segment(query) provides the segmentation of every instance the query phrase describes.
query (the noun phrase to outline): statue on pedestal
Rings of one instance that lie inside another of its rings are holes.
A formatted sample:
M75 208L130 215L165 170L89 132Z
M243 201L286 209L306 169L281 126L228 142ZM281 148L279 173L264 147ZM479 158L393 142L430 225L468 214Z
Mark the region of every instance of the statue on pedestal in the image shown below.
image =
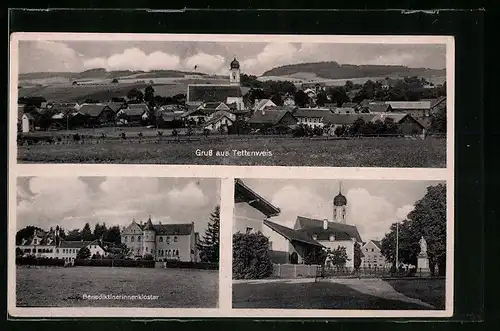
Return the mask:
M427 256L427 245L426 241L422 236L419 242L420 246L420 255L425 256L423 255Z

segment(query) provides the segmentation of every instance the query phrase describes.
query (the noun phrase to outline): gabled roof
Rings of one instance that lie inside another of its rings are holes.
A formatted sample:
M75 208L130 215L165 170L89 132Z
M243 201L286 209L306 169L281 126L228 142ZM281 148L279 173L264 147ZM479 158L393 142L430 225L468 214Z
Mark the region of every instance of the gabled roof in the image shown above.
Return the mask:
M231 114L225 111L217 111L217 112L213 114L213 116L207 121L203 124L203 126L207 126L218 122L219 121L224 118L228 118L227 119L232 122L234 121L231 119Z
M353 108L358 108L360 106L359 103L351 102L344 102L342 105L342 107Z
M336 240L349 240L354 237L358 242L362 241L356 226L352 225L345 224L333 222L328 222L328 226L327 230L324 230L323 227L324 220L321 220L299 216L297 218L295 230L304 232L311 236L315 233L318 237L318 240L328 240L330 234L334 234ZM319 239L324 237L326 239Z
M126 114L128 116L140 116L148 111L146 110L141 107L134 107L132 108L124 108L119 111L122 112Z
M387 104L391 105L392 109L396 110L401 109L413 110L426 109L430 109L431 107L431 102L429 101L386 101Z
M101 114L103 110L107 108L111 110L112 109L108 106L104 104L83 104L78 111L84 115L88 115L92 117L97 117Z
M262 197L250 188L240 179L235 179L235 188L234 197L235 203L246 203L259 211L267 217L271 217L276 216L280 213L280 209L271 204L270 202Z
M292 114L296 117L317 118L323 118L328 116L333 113L330 109L314 108L299 108Z
M259 110L263 108L266 104L266 103L270 102L273 104L270 106L276 106L276 104L269 99L260 99L260 101L259 99L255 105L255 109L257 109Z
M371 240L374 244L376 246L380 249L382 249L382 246L381 241L375 240Z
M292 242L294 241L323 248L324 246L319 243L311 237L306 234L289 228L267 220L264 220L263 223L270 228L287 239Z
M372 103L367 106L367 107L369 110L369 111L374 113L379 112L388 112L392 111L392 108L390 104L380 103Z
M442 96L440 97L428 100L424 100L426 101L430 101L430 107L433 108L437 106L443 102L446 102L446 96ZM424 101L423 99L422 101Z
M225 106L228 106L223 102L206 102L205 104L204 102L203 108L211 108L215 109L220 106L221 106L221 104Z
M194 227L194 223L185 223L181 224L154 224L153 227L157 235L190 235L193 231Z
M280 110L268 109L264 112L260 111L255 111L254 113L248 121L248 123L255 124L270 124L275 125L279 123L284 116L288 113L293 117L295 118L292 113L288 110Z
M383 122L384 122L386 118L390 118L393 119L394 123L398 123L406 117L411 115L409 115L404 113L377 113L379 114L374 114L374 116L371 121L374 122L378 121L379 120Z
M226 102L228 97L242 97L242 92L240 87L235 85L219 85L213 84L203 85L188 85L188 98L187 102Z
M176 120L180 120L182 116L182 115L177 114L173 113L161 113L160 117L161 117L162 120L166 122L170 122Z
M142 103L138 104L128 104L128 108L133 109L139 109L147 112L148 110L149 112L149 108L146 103Z
M119 111L120 109L124 107L124 103L116 102L109 102L111 103L107 103L107 104L115 113Z

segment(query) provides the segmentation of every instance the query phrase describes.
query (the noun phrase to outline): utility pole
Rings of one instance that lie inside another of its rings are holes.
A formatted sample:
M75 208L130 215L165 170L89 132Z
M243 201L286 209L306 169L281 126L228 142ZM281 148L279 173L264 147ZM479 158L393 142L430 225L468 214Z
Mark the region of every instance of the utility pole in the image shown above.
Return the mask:
M399 270L399 223L396 223L396 269Z

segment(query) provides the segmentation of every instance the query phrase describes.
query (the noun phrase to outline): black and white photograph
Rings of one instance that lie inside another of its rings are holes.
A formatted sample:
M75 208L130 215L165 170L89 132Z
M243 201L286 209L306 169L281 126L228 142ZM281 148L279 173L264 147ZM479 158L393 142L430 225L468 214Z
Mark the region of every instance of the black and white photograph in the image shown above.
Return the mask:
M220 218L220 180L207 178L125 177L38 177L18 177L17 182L17 204L15 230L10 235L15 237L15 263L8 266L15 269L15 289L9 298L15 298L15 308L10 313L15 312L17 308L83 308L87 307L166 308L217 308L219 300L219 240Z
M401 311L451 311L453 285L450 273L453 266L450 262L453 241L449 231L452 220L448 218L446 181L432 180L324 179L266 179L238 178L234 184L234 207L232 259L232 309L250 309L261 312L266 309Z
M18 105L11 104L11 129L17 127L17 161L21 163L88 163L277 166L441 168L447 167L448 123L453 115L452 100L448 100L453 70L450 60L454 51L452 37L386 36L356 36L352 38L329 36L215 35L173 35L67 34L63 36L25 33L14 35L12 45L12 94Z

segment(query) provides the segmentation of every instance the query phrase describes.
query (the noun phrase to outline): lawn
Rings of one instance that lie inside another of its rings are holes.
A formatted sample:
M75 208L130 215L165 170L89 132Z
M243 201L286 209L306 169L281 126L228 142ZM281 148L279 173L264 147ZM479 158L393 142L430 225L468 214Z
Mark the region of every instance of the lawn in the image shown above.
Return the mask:
M16 301L18 307L134 307L169 308L216 308L218 303L218 271L176 269L144 268L75 267L67 268L46 267L36 268L17 267L16 274ZM107 300L91 300L83 298L84 294L91 295L147 295L158 296L158 299L148 300L113 299Z
M320 282L316 283L271 283L249 284L241 283L237 284L233 284L233 308L263 308L286 309L365 309L388 310L415 310L430 309L420 305L394 300L390 300L374 296L361 293L345 285L335 283Z
M404 279L397 279L393 280L386 280L395 290L411 298L418 299L432 305L437 309L445 309L445 279L418 279L414 280Z
M193 137L198 141L182 142L163 141L159 143L155 141L146 141L138 142L111 140L98 144L73 144L20 146L18 150L18 162L23 163L91 163L180 164L222 165L303 166L360 167L420 167L439 168L446 167L446 139L437 139L415 140L403 138L375 138L340 140L336 139L324 140L315 140L298 138L266 137L210 136L212 137ZM271 152L273 156L235 156L232 150L258 151ZM212 150L212 156L196 156L196 150L208 151ZM217 152L228 152L229 156L218 156Z

